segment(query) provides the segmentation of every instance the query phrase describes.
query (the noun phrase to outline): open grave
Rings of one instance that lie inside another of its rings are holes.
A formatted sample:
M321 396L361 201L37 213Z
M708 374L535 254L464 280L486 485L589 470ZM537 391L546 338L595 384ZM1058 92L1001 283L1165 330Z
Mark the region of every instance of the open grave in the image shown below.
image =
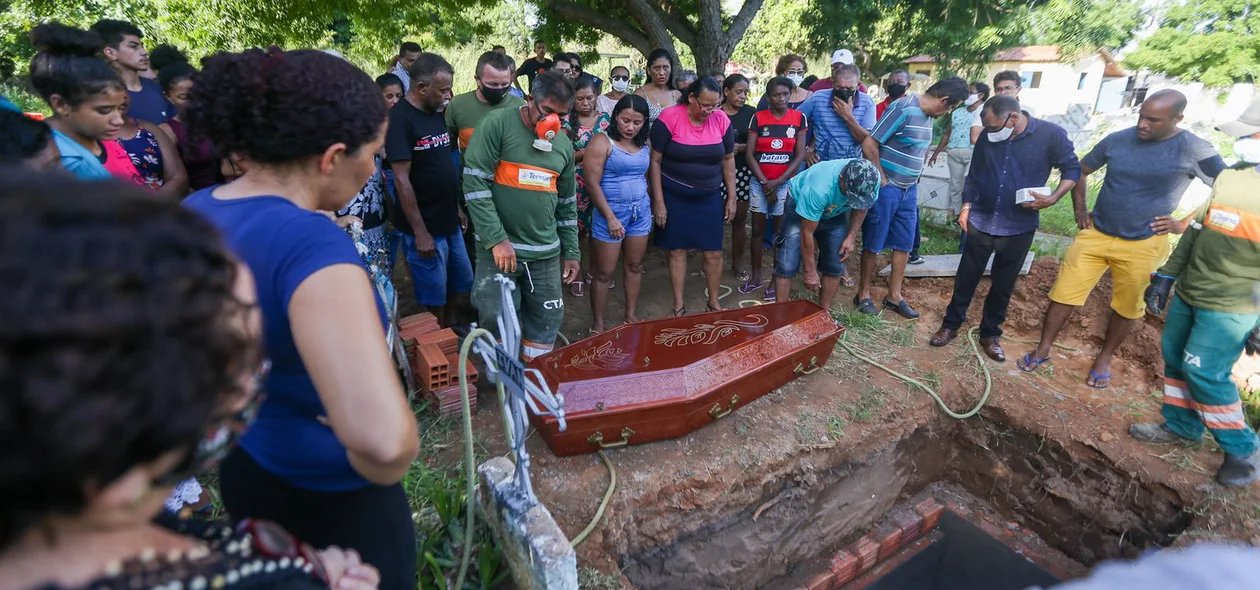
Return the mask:
M1104 331L1110 290L1106 282L1065 330L1051 371L1022 375L1012 360L1034 346L1017 340L1035 338L1057 262L1039 259L1013 296L1005 343L1010 363L989 363L993 393L980 415L963 421L946 417L929 396L838 348L821 371L802 377L681 438L610 450L619 485L595 530L576 550L583 588L952 588L944 582L982 573L988 587L1021 588L1080 576L1100 560L1134 557L1150 549L1216 538L1260 542L1260 496L1251 490L1223 491L1211 478L1221 459L1210 443L1194 449L1152 447L1130 439L1125 432L1130 422L1158 420L1161 319L1149 318L1120 350L1111 389L1092 390L1082 380ZM844 289L834 314L848 329L847 342L890 367L930 384L955 411L970 407L980 396L986 383L965 337L940 350L925 345L949 299L949 279L911 281L907 294L925 315L916 323L887 318L873 323L849 312ZM536 434L528 440L535 490L564 532L571 537L591 520L610 480L605 466L594 454L556 457ZM490 398L484 398L476 428L488 454L504 453L496 428L501 421ZM589 311L570 301L565 333L580 334L589 324ZM941 507L935 528L913 523L917 508L929 499ZM655 280L668 284L664 267L649 267L645 295ZM648 317L660 317L649 298L640 309ZM988 283L983 283L972 310L977 313ZM861 562L873 543L878 560ZM701 292L698 276L688 283L689 292ZM621 305L614 292L609 310ZM845 555L860 565L846 566Z

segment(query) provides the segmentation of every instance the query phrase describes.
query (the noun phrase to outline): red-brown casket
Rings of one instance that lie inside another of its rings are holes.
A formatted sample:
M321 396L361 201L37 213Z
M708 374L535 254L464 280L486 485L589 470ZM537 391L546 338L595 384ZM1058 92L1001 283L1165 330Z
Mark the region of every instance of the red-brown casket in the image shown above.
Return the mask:
M528 365L540 371L553 393L563 394L567 429L560 433L556 418L531 414L531 421L556 455L565 456L683 436L724 416L801 375L815 371L826 363L842 330L822 307L807 300L795 301L664 319L622 326L539 357Z

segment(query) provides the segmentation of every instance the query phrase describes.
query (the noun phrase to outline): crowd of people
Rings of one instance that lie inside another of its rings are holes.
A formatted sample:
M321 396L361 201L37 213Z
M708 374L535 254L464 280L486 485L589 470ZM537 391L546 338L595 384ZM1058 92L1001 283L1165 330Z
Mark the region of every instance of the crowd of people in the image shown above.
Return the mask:
M0 404L0 578L17 588L105 586L132 579L147 587L220 588L251 576L288 587L413 588L416 534L401 480L418 451L416 427L388 347L390 273L400 247L418 304L461 331L469 303L482 326L497 326L502 277L514 282L525 361L553 350L569 298L589 297L595 334L610 327L607 303L620 265L625 322L639 322L638 301L648 244L665 250L675 317L687 314L688 254L700 252L707 310L719 310L727 261L742 294L787 302L797 279L829 309L844 286L857 312L919 318L904 289L906 265L921 261L917 188L923 170L945 152L950 174L950 207L963 238L953 298L931 345L945 346L958 336L990 256L992 281L978 329L987 357L1005 362L1001 325L1042 211L1071 193L1079 228L1050 296L1040 344L1016 363L1031 372L1048 364L1057 334L1107 270L1113 275L1113 317L1086 383L1106 389L1113 355L1142 315L1167 310L1164 423L1133 425L1132 436L1153 443L1193 443L1209 429L1225 451L1220 483L1239 486L1260 477L1256 434L1246 425L1228 367L1260 345L1255 285L1260 281L1260 103L1221 130L1240 138L1234 151L1245 164L1231 171L1209 143L1178 126L1187 100L1174 90L1154 93L1143 102L1137 126L1108 135L1079 160L1065 131L1019 103L1020 75L1001 71L992 84L948 76L914 93L906 70L887 73L880 103L868 94L852 52L836 50L829 77L809 82L804 57L783 55L754 108L747 76L675 71L676 57L662 48L647 55L644 84L632 90L630 68L614 65L601 80L572 52L549 57L542 41L519 67L501 46L481 54L473 72L457 72L446 59L407 41L376 79L330 51L270 49L212 55L195 67L175 48L145 49L142 31L125 21L103 20L86 31L51 22L31 30L30 83L53 114L43 122L0 108L0 160L23 167L0 182L0 272L15 289L0 302L5 318L0 377L8 386ZM204 502L194 476L217 463L223 504L239 525L224 526L177 519L164 510ZM1216 186L1210 203L1180 218L1172 216L1193 177ZM876 260L891 250L892 271L879 306L872 295ZM1092 211L1086 200L1086 179L1106 167L1106 177ZM476 89L454 96L455 77L472 75ZM946 131L934 147L934 120L942 118ZM1171 253L1167 234L1185 234ZM846 269L857 252L856 278Z

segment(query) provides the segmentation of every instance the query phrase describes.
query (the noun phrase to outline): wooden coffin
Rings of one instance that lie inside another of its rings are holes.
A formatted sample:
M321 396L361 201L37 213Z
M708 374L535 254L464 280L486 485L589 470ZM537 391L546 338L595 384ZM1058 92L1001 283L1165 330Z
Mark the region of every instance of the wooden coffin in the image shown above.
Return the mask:
M567 429L560 433L555 417L531 415L530 419L555 455L563 456L680 437L717 420L799 376L816 371L826 363L843 329L816 303L800 300L783 303L720 311L625 325L536 358L529 366L540 371L553 392L563 394Z

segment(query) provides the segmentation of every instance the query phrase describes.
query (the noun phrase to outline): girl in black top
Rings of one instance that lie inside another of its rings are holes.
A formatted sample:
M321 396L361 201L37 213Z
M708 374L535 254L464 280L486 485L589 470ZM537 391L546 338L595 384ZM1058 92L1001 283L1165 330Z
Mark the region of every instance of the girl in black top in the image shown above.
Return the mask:
M731 120L731 127L735 134L735 190L737 202L736 212L732 222L732 269L738 280L742 282L749 281L749 271L741 265L741 257L746 245L749 196L751 173L745 161L744 155L750 124L757 110L746 103L750 85L747 78L739 74L733 74L723 80L723 99L722 108Z

